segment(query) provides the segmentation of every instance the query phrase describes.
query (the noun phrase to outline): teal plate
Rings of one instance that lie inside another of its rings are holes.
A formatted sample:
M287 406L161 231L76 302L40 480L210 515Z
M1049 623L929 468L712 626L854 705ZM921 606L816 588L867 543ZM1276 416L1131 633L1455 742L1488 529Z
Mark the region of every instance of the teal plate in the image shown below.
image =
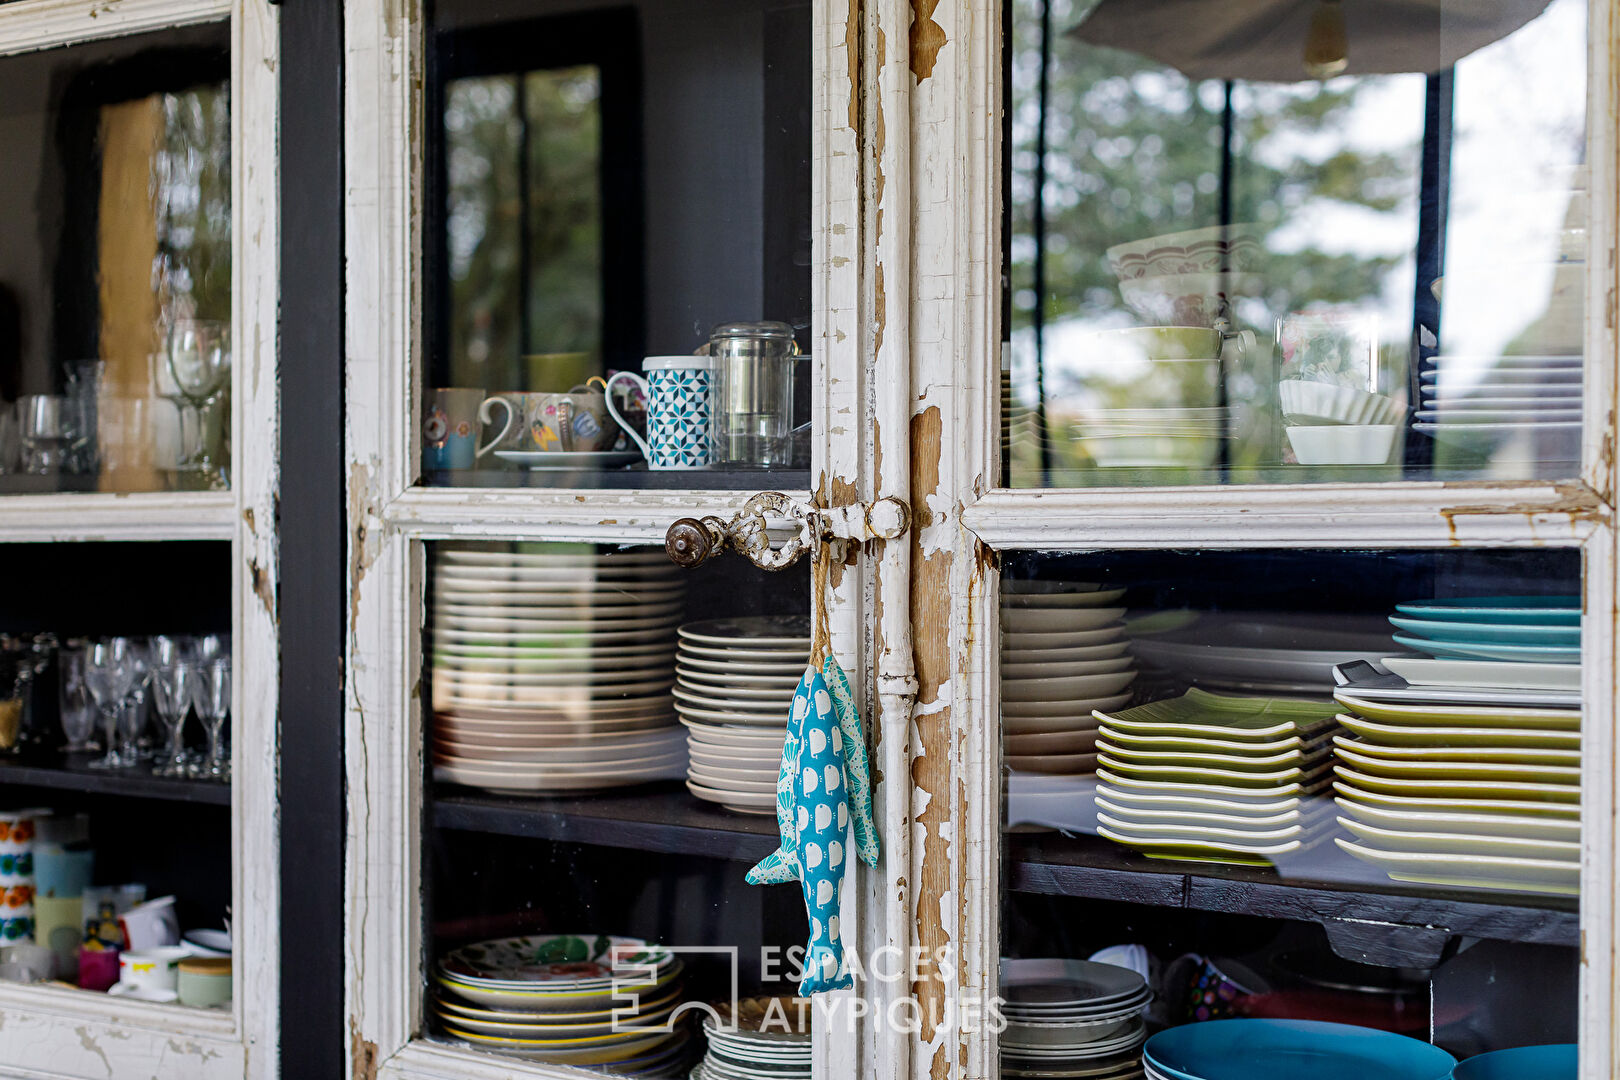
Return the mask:
M1389 622L1399 628L1437 642L1458 643L1497 643L1537 647L1581 644L1580 626L1530 625L1417 619L1391 616Z
M1524 625L1579 626L1581 612L1579 596L1504 596L1425 600L1396 604L1396 611L1402 615L1446 621L1509 623Z
M1503 644L1442 642L1395 633L1393 640L1402 646L1443 658L1481 659L1538 663L1571 663L1580 661L1580 646L1520 646Z
M1241 1019L1209 1021L1170 1028L1151 1037L1143 1048L1143 1066L1172 1080L1368 1080L1448 1080L1456 1060L1440 1048L1405 1036L1361 1027L1317 1021Z

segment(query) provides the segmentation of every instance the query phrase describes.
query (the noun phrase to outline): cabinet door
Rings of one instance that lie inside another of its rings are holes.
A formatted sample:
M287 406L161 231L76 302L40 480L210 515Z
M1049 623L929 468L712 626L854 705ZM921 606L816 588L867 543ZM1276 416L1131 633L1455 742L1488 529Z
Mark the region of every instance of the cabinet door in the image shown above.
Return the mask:
M922 1033L915 1075L1233 1075L1263 1053L1220 1042L1233 1029L1275 1041L1286 1030L1327 1063L1370 1028L1416 1038L1388 1044L1415 1063L1553 1043L1583 1077L1610 1074L1610 925L1609 894L1613 639L1610 428L1612 221L1575 218L1615 188L1608 86L1610 4L1556 3L1460 25L1451 11L1405 21L1332 5L1200 5L1101 3L894 11L910 42L907 91L886 118L910 145L914 274L902 309L918 369L910 443L913 505L927 507L912 578L918 700L911 940L956 947L966 959L935 993L962 1007ZM1492 82L1546 64L1536 108L1504 106ZM1318 395L1393 412L1387 416L1303 406ZM1324 52L1343 73L1316 78L1302 64ZM1327 354L1359 364L1351 387ZM1356 1033L1270 1021L1355 1024Z
M347 86L352 124L348 149L349 516L352 548L348 636L348 1011L356 1052L388 1076L543 1076L571 1066L677 1076L727 1047L704 1041L717 1002L744 1001L731 1056L808 1076L813 1060L849 1074L860 1051L793 1002L809 934L840 935L850 956L882 936L892 865L848 871L845 888L806 895L798 881L752 886L744 874L778 848L777 784L789 711L816 637L817 608L867 724L876 723L868 635L873 560L863 555L873 379L866 367L859 153L844 15L813 4L699 4L436 6L349 8ZM730 523L760 491L778 492L762 525L778 551L813 506L850 538L818 576L813 556L773 570L733 549L688 571L670 561L666 538L706 538L705 520ZM646 965L629 1012L609 982ZM816 852L822 866L849 866L855 849L839 841ZM691 461L662 452L689 436ZM727 323L711 355L693 354Z

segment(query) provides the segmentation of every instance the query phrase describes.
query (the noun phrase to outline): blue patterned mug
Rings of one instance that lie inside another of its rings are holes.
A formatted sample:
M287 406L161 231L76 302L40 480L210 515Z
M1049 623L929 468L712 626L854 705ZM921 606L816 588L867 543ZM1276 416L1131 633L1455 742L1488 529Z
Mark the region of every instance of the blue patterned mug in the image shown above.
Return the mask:
M631 372L620 372L608 381L608 409L644 453L650 470L706 469L712 462L711 446L713 357L698 355L647 357L642 364L646 378ZM641 438L613 406L613 388L622 380L640 388L647 399L646 439Z

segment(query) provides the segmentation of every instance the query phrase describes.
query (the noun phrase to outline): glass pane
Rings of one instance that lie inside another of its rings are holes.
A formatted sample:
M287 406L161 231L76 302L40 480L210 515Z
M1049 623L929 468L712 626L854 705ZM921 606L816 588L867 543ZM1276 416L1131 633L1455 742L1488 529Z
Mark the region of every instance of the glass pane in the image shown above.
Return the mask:
M806 904L798 884L755 887L743 875L777 848L776 787L789 706L809 653L808 570L768 573L732 557L687 572L673 566L660 548L615 549L586 544L430 544L425 692L430 776L423 872L427 910L427 1036L455 1045L622 1073L682 1077L705 1054L701 1010L673 1016L680 1003L779 997L763 1043L745 1030L729 1041L731 1056L746 1066L808 1076L810 1047L793 998L806 930ZM650 965L633 998L614 999L603 981L614 975L635 983L634 962Z
M1005 480L1010 487L1453 478L1573 477L1578 471L1586 234L1586 0L1556 0L1542 8L1428 6L1407 14L1336 3L1198 5L1184 0L1020 0L1012 5L1008 371L1003 391ZM1526 71L1547 73L1520 94Z
M532 0L495 18L484 5L456 1L435 6L428 80L429 149L425 327L430 350L423 404L423 482L473 486L808 487L809 364L801 355L810 327L809 5L646 5L579 11Z
M1002 996L1010 1026L1002 1036L1003 1073L1086 1068L1117 1076L1167 1065L1193 1077L1227 1076L1238 1052L1218 1031L1187 1031L1206 1020L1245 1020L1245 1066L1265 1072L1260 1041L1281 1037L1272 1020L1308 1021L1292 1031L1329 1070L1349 1060L1346 1039L1384 1031L1427 1042L1456 1057L1575 1039L1579 958L1581 577L1578 551L1294 552L1011 554L1002 573L1000 710L1005 784ZM1432 1049L1397 1040L1388 1052L1425 1062Z
M231 164L228 24L222 23L0 58L0 152L5 178L0 190L0 427L0 492L208 490L229 484L231 325Z
M230 544L224 543L7 545L9 582L0 611L0 980L57 984L129 996L202 1008L228 1005L231 999L232 840L228 759L217 777L209 767L208 746L228 755L231 642ZM136 972L131 964L143 955L156 962L153 972ZM176 706L175 690L200 693ZM170 584L183 578L183 598Z

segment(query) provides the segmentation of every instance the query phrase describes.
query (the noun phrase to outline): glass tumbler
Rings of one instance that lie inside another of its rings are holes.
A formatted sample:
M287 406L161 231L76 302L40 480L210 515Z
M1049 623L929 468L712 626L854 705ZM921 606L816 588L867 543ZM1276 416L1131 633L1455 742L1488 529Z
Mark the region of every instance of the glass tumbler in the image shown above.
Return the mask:
M731 323L715 328L708 347L715 364L712 430L713 463L720 467L767 468L791 465L794 375L798 352L791 327L782 322Z
M37 475L53 475L62 470L68 448L73 438L71 410L67 399L62 396L34 394L19 398L17 406L25 472Z

